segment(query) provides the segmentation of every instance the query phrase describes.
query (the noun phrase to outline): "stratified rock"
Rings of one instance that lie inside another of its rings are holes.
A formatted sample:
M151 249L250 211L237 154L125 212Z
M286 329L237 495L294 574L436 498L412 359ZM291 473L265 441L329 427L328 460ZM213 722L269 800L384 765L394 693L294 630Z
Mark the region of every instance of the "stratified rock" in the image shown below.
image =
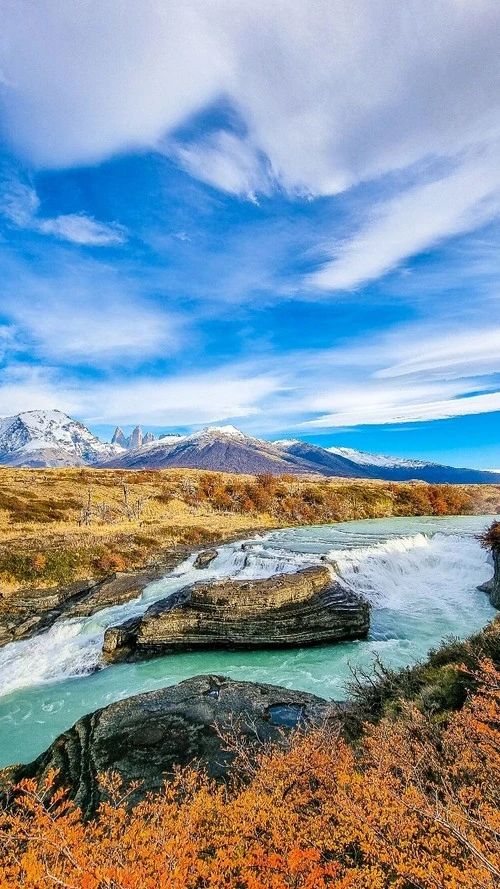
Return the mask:
M126 603L139 596L147 585L163 576L164 572L162 569L150 569L125 572L117 572L91 589L88 595L84 597L67 609L64 617L84 617L89 616L105 608Z
M83 597L90 595L97 585L97 581L90 579L75 582L64 587L48 589L23 590L0 599L0 647L8 643L30 637L51 627L56 620L74 603L78 601Z
M166 571L170 570L181 562L185 556L182 550L169 551L165 550L162 555L161 563L151 568L126 572L118 572L101 581L90 579L75 582L66 586L48 589L19 591L6 597L0 596L0 647L11 642L28 638L50 628L57 620L70 618L89 616L102 609L125 603L139 596L148 584L164 576Z
M279 741L293 728L339 721L341 711L335 705L313 695L276 686L235 681L219 676L198 676L174 686L127 698L84 717L56 739L48 749L30 764L10 767L0 772L0 788L5 799L9 798L13 786L25 778L35 779L40 787L51 770L58 771L57 786L69 786L71 796L88 817L95 811L103 792L97 777L110 771L117 772L127 784L137 781L143 782L131 799L135 801L150 791L159 789L165 779L171 777L175 766L196 762L205 767L211 777L223 780L234 757L227 749L219 734L238 732L242 742L250 747L269 741Z
M203 569L207 567L218 555L218 551L215 549L211 549L199 553L196 558L192 566L197 569Z
M144 613L135 630L127 628L126 641L120 648L121 637L113 627L105 633L103 650L108 660L146 657L205 647L235 649L266 648L307 645L366 637L369 627L369 603L332 580L327 567L313 567L291 574L278 575L265 580L242 581L228 579L210 583L202 582L185 588L167 599L155 603Z

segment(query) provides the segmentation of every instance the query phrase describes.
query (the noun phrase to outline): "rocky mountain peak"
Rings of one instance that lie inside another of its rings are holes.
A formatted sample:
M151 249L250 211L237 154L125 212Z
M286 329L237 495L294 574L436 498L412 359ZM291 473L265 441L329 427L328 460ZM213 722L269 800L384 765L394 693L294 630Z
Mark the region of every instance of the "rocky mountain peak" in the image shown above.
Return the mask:
M141 447L143 443L143 434L142 430L140 426L136 426L133 431L130 437L129 442L129 449L134 450Z
M123 450L115 444L104 443L80 422L74 420L59 410L35 410L0 419L0 464L16 466L65 466L94 465L118 455Z
M124 448L128 448L128 440L125 436L122 429L120 427L116 427L115 431L112 438L112 444L117 444Z

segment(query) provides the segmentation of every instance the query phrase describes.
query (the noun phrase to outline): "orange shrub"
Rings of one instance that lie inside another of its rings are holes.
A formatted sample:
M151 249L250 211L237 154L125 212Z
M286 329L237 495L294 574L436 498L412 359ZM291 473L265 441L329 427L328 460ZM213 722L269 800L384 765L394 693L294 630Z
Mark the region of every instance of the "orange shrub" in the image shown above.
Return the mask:
M99 571L104 572L124 571L127 567L127 563L122 555L118 553L108 551L101 554L96 560L96 566Z
M43 571L45 569L47 562L47 558L45 554L41 553L37 553L33 555L31 561L31 565L34 571L38 573Z
M17 804L0 814L0 889L45 889L56 885L78 889L389 889L494 889L500 885L500 674L490 662L483 662L478 693L443 727L407 704L397 722L385 720L369 731L356 751L326 728L305 735L295 734L287 750L265 749L254 767L244 757L232 785L223 788L190 770L182 773L157 796L148 798L129 812L116 779L108 781L109 798L93 822L83 823L78 811L59 791L49 803L31 782L23 782Z

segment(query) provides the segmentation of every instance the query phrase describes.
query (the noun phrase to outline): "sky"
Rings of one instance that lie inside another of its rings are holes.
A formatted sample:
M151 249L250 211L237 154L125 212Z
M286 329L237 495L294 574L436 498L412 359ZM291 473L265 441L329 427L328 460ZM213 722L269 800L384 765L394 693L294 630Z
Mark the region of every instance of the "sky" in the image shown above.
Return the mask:
M300 437L324 446L335 445L477 467L500 468L500 3L491 0L253 0L0 0L0 416L32 409L59 408L108 438L117 424L128 430L137 423L156 432L194 430L206 424L229 423L262 438Z

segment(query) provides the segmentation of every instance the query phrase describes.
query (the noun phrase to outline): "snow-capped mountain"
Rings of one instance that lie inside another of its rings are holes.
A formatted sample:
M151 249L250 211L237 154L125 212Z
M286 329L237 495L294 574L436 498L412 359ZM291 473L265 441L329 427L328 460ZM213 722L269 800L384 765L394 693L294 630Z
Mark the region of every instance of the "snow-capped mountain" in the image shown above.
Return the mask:
M356 464L340 454L336 455L323 448L298 439L277 440L273 444L284 453L314 465L316 472L326 475L341 477L367 477L366 471Z
M331 447L326 450L337 458L348 460L351 464L372 477L388 480L401 481L417 479L433 483L495 483L495 470L487 471L453 467L435 463L375 454L344 447Z
M318 469L314 465L282 451L273 443L248 436L233 426L211 426L186 436L169 436L110 460L106 465L110 467L124 469L185 468L194 468L245 474L252 474L269 472L275 474L292 473L296 474L317 473Z
M188 435L168 434L155 441L151 433L144 435L138 426L127 440L120 428L116 431L112 443L103 442L82 424L58 410L40 411L35 410L0 419L0 465L25 467L62 466L101 466L107 468L134 469L189 468L254 475L259 473L317 475L332 477L380 479L397 481L418 480L436 483L500 483L499 475L495 472L458 468L420 461L373 454L343 447L323 448L298 439L291 439L269 442L247 435L233 426L210 426ZM125 445L120 444L122 435Z
M289 439L275 442L277 446L287 453L316 464L316 471L324 474L341 476L399 481L419 480L431 483L495 483L495 472L454 467L428 462L373 454L345 447L322 448L299 439Z
M361 466L376 466L390 468L400 467L409 468L417 468L431 465L422 460L412 460L384 455L374 454L345 447L331 447L326 449L328 452L342 457Z
M437 483L498 483L499 479L493 472L457 468L419 461L375 455L346 448L323 448L298 439L292 439L269 442L245 434L233 426L211 426L189 435L170 435L114 458L104 465L124 469L194 468L245 474L269 473L276 474L313 474L334 477L397 480L420 480Z
M122 448L115 444L104 443L81 423L72 419L59 410L35 410L21 413L14 416L0 419L0 464L25 467L94 465L122 453Z

